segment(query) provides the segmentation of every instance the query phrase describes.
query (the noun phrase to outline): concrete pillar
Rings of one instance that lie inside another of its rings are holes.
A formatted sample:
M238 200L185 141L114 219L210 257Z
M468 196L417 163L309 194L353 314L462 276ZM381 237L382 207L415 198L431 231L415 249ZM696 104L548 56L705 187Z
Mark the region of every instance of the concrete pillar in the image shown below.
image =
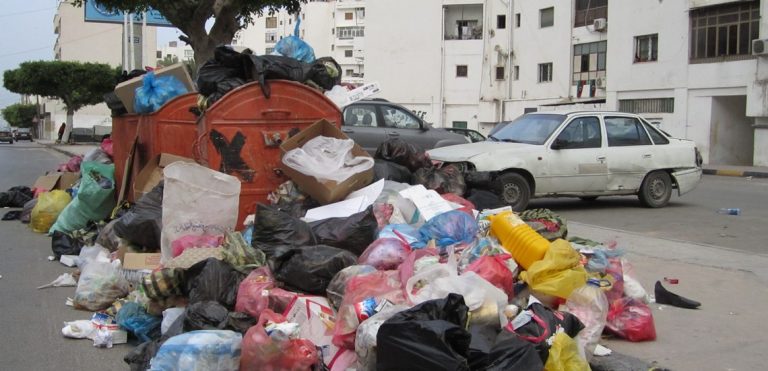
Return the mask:
M768 167L768 118L764 117L755 118L754 131L754 143L753 166L761 166Z

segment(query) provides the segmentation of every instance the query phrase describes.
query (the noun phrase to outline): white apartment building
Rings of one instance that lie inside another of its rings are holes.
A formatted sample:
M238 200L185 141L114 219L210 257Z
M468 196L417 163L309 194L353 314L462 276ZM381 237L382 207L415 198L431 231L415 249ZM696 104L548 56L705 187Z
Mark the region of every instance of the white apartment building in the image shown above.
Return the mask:
M105 63L115 67L123 65L123 24L85 22L84 9L73 5L71 1L61 0L58 4L58 8L53 20L53 28L57 38L54 48L54 60ZM62 104L56 100L40 99L43 106L44 118L38 131L43 138L55 138L59 126L62 122L66 122L66 110ZM134 46L137 65L154 66L156 53L156 27L146 27L146 33L143 37L145 42L141 43L141 26L136 24L134 36ZM111 112L105 104L84 107L74 114L74 127L92 127L96 125L111 125Z
M267 14L254 20L251 24L236 35L233 45L248 47L258 55L273 53L276 43L283 38L294 34L296 23L300 18L299 36L313 48L316 57L333 57L341 66L343 83L362 84L364 80L364 38L365 2L357 0L317 1L310 0L303 5L299 14L290 15L284 10L271 15Z
M194 51L191 46L183 42L175 41L169 41L167 45L165 45L156 51L156 58L158 62L166 60L180 62L190 61L194 60Z
M416 2L401 0L368 0L366 7L366 81L379 81L385 98L423 112L427 120L439 126L468 127L486 131L499 121L512 119L527 111L588 109L617 110L639 113L670 134L696 141L707 163L768 166L768 92L768 56L753 56L752 41L768 38L768 20L762 17L768 10L768 2L757 0L668 0L642 1L594 0L423 0Z

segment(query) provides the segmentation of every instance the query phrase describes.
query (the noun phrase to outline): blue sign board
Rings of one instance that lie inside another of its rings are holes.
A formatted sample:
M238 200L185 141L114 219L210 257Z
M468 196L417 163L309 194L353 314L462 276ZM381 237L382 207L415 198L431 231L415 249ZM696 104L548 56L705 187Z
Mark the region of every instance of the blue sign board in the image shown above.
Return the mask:
M84 5L85 18L85 22L124 23L124 13L121 11L109 11L103 6L91 1L86 1ZM163 17L159 11L150 8L146 13L147 17L147 25L166 27L175 27L168 20ZM134 18L134 22L142 23L143 13L131 14Z

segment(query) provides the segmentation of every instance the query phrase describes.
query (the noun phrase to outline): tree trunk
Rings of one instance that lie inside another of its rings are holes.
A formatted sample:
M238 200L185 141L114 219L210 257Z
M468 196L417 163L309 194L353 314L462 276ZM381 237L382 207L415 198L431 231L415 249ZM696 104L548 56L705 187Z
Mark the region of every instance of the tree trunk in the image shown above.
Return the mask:
M67 108L67 118L65 131L62 137L61 143L68 143L73 127L73 122L74 110Z

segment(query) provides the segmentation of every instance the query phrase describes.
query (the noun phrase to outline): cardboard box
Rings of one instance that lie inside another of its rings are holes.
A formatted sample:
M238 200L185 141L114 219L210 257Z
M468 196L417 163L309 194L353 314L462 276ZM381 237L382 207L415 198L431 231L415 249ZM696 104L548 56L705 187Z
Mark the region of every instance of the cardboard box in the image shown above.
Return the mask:
M294 181L300 189L322 204L328 204L342 200L350 193L370 184L373 178L373 168L357 174L340 183L333 181L320 181L314 177L306 175L281 163L281 167L284 173ZM341 139L350 139L333 124L323 119L306 128L284 142L280 147L283 155L290 150L301 147L314 137L323 136ZM354 156L371 156L365 151L359 145L355 144L352 150Z
M80 179L80 174L71 172L53 172L46 175L39 177L34 184L33 188L43 189L46 191L50 191L56 189L61 190L65 190L71 187Z
M163 168L176 161L191 162L196 162L192 159L165 153L162 153L149 161L145 167L141 170L134 181L133 188L134 196L134 200L138 200L143 195L150 192L163 178Z
M122 102L126 109L127 113L135 113L134 106L134 98L136 89L142 86L143 82L143 75L126 81L119 84L115 87L114 92ZM195 85L184 64L182 63L178 63L166 67L154 70L154 74L158 77L168 75L174 76L180 81L181 81L190 93L196 91Z

